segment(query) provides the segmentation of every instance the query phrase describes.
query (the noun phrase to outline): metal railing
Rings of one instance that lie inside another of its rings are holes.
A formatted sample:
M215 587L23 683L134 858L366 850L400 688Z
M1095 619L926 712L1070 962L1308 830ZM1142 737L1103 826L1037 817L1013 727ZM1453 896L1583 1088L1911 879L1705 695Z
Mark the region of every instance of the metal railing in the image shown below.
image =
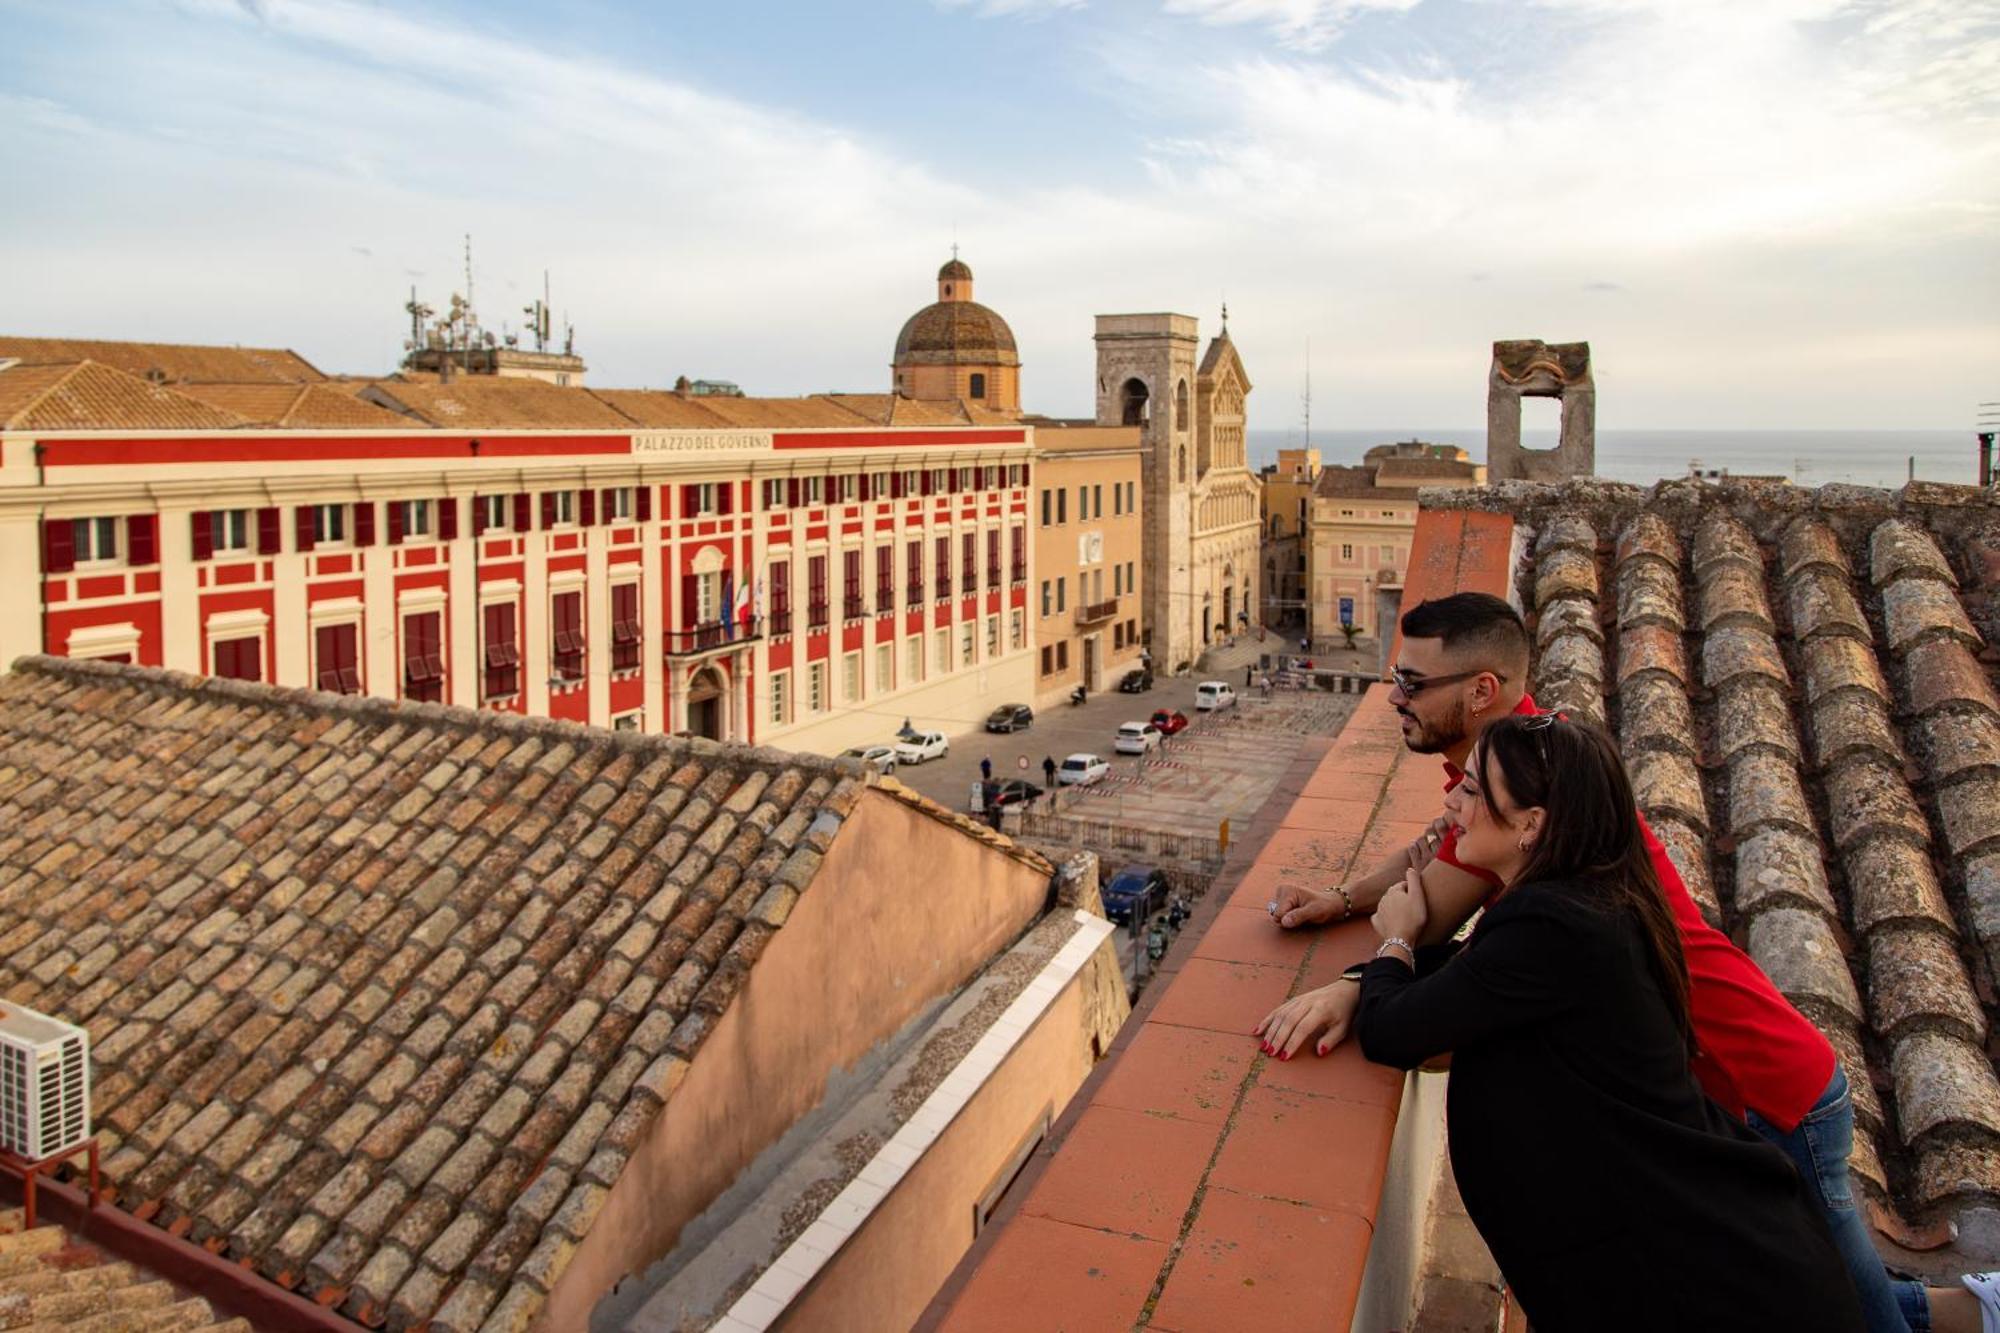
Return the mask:
M749 643L762 637L762 620L753 618L747 621L712 621L689 628L666 631L664 636L666 656L684 656L731 648Z
M1117 597L1099 603L1078 605L1075 610L1075 624L1080 625L1090 624L1113 618L1118 614L1119 604Z

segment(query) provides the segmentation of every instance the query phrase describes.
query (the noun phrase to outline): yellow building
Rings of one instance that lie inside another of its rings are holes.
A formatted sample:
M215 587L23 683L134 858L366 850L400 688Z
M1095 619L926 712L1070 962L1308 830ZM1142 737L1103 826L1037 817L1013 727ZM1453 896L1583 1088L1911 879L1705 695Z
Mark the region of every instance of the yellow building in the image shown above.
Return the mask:
M1260 511L1263 528L1261 542L1264 572L1261 606L1262 623L1277 630L1304 625L1308 598L1308 531L1312 493L1323 466L1318 449L1280 449L1276 463L1263 467L1261 474Z
M1144 619L1141 580L1145 564L1141 465L1144 453L1141 428L1034 420L1034 458L1029 520L1034 532L1034 568L1030 599L1037 648L1036 705L1057 702L1080 682L1092 691L1115 687L1128 669L1139 664Z
M1393 616L1400 599L1418 512L1418 490L1423 486L1485 484L1485 469L1460 448L1411 440L1371 448L1359 466L1328 466L1321 469L1311 491L1307 560L1310 603L1306 609L1308 633L1320 641L1336 640L1351 623L1363 638L1376 639L1384 616Z

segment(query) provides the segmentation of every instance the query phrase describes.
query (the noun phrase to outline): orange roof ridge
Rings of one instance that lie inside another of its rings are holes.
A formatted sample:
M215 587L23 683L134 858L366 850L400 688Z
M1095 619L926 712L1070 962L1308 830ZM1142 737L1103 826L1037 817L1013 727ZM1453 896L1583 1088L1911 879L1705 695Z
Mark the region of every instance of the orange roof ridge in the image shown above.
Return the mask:
M81 360L12 411L3 424L12 429L233 429L248 424L242 416L96 361Z

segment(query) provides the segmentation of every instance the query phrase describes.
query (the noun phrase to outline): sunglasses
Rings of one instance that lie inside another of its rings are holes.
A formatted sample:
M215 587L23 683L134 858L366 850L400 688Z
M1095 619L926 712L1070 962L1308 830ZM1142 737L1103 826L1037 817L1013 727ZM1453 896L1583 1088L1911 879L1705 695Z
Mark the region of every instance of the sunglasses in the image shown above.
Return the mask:
M1425 688L1455 683L1471 679L1482 674L1493 674L1496 680L1504 684L1506 676L1482 669L1440 676L1413 676L1403 668L1391 668L1388 674L1391 682L1407 699L1415 699Z

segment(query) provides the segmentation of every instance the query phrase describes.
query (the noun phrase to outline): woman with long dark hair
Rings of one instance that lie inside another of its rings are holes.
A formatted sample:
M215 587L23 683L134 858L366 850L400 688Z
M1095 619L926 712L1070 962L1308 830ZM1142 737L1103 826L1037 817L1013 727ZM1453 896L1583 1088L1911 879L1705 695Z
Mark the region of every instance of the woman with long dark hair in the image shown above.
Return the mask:
M1583 1330L1814 1330L1819 1333L1861 1333L1860 1303L1822 1217L1786 1156L1705 1098L1689 1069L1688 977L1677 928L1642 843L1631 786L1611 740L1596 728L1546 715L1510 718L1488 725L1448 806L1461 862L1490 870L1506 885L1456 958L1419 980L1411 945L1428 919L1418 875L1384 898L1373 918L1383 943L1364 973L1357 1029L1368 1058L1406 1069L1451 1052L1447 1115L1452 1166L1466 1207L1537 1333Z

